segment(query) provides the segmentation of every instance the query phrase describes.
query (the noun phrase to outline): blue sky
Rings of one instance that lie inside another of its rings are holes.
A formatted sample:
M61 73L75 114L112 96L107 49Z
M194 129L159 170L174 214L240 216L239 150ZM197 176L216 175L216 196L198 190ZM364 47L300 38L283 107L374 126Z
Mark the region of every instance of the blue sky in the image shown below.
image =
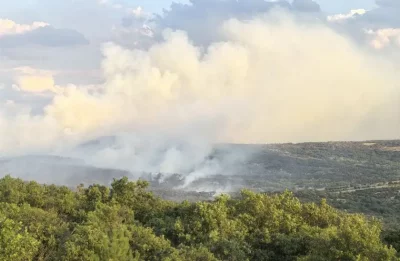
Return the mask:
M64 52L55 52L54 48L39 47L33 53L26 44L20 48L10 48L3 50L7 58L6 63L19 64L19 59L38 56L47 58L40 61L41 65L45 67L51 67L51 60L63 60L62 55L77 50L84 53L92 55L90 59L85 59L80 65L91 66L98 64L101 56L99 47L103 42L112 41L128 45L137 41L139 32L146 21L136 19L131 11L141 5L144 15L155 13L161 14L163 9L169 9L172 1L165 0L43 0L21 0L17 1L3 1L0 10L0 19L9 19L20 25L30 25L34 22L46 22L54 29L41 30L30 33L29 36L17 36L7 37L7 41L3 43L2 47L13 45L17 41L25 42L33 40L43 42L47 38L52 39L53 43L47 43L54 45L54 41L59 41L61 36L73 43L83 42L81 38L86 38L90 45L66 49ZM215 0L219 4L214 6L211 0L199 3L195 8L182 8L176 5L174 10L168 13L163 21L158 21L158 27L170 27L187 31L194 40L210 36L210 31L206 28L202 31L191 29L199 27L196 23L212 26L218 21L237 15L252 17L245 12L263 12L270 7L260 7L262 0L241 1L237 6L233 7L234 0L230 2L232 6L226 8L223 4L230 1ZM358 9L375 10L375 0L315 0L321 7L321 15L338 14L347 14L352 9ZM397 17L396 10L378 9L369 15L374 19L374 23L382 21L382 26L389 27L398 26L390 23ZM125 21L134 22L134 26L126 27L122 26ZM188 3L188 0L175 0L174 3ZM299 2L310 3L314 0L295 0ZM210 16L211 12L213 19L204 18L200 16ZM28 59L29 63L35 63L34 59ZM58 66L66 64L57 62ZM194 20L197 16L201 20ZM390 11L391 16L386 17ZM72 30L71 32L60 30Z
M362 8L369 9L375 6L374 0L317 0L317 1L325 12L334 13L338 12L342 12L357 8ZM18 1L5 1L1 4L2 6L0 13L4 15L8 13L8 14L15 15L20 12L27 9L35 9L41 12L39 9L44 7L39 3L46 2L46 5L51 4L51 6L62 6L62 0L56 1L32 0L20 0ZM131 6L141 6L147 10L153 12L160 12L164 8L168 8L173 1L163 0L124 0L118 2ZM173 2L184 3L188 3L188 0L176 0ZM75 2L79 2L81 0L75 0Z
M317 2L319 3L322 9L323 10L330 13L337 13L344 12L348 11L352 9L361 9L359 8L369 9L373 8L375 5L375 1L373 0L318 0Z
M5 18L13 20L19 23L30 23L34 21L43 21L51 24L56 27L78 29L91 38L101 35L101 32L111 24L116 24L120 22L122 14L105 6L100 6L96 3L102 0L21 0L17 1L3 1L0 10L0 18ZM375 0L316 0L320 4L323 12L331 14L338 13L344 13L354 9L364 8L368 10L373 8ZM147 12L160 14L164 8L168 9L173 1L165 0L106 0L108 3L119 4L127 8L133 8L140 6ZM188 3L190 0L175 0L176 3Z

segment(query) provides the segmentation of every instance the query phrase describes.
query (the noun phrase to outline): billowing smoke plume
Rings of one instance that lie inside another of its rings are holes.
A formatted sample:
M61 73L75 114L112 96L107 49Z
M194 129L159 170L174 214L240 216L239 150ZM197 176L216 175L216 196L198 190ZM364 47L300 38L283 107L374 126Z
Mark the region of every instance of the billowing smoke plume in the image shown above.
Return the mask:
M183 31L165 30L163 41L155 44L147 50L128 50L111 43L104 46L104 60L102 66L105 80L104 84L89 88L73 86L67 86L52 94L54 98L43 110L41 114L32 115L30 108L2 108L0 118L0 153L4 155L38 152L75 154L83 157L92 164L129 170L174 173L187 173L189 182L204 175L221 171L227 164L205 159L211 152L215 143L255 143L378 139L400 138L399 81L397 64L374 56L322 24L298 24L287 14L280 13L271 17L260 17L245 21L230 19L220 26L224 41L213 43L206 48L195 46ZM88 153L73 149L76 145L104 136L117 137L111 146ZM225 160L232 163L229 159L242 156L232 155Z

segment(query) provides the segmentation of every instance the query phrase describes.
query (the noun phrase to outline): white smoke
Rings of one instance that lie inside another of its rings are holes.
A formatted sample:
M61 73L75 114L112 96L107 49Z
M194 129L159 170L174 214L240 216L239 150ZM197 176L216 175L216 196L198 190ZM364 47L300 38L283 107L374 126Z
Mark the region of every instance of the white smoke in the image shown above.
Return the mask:
M9 115L2 109L0 117L0 153L4 155L19 154L29 152L45 152L74 154L84 158L92 164L129 170L188 174L186 184L209 174L217 174L233 162L228 159L223 162L213 162L205 159L213 150L213 144L220 142L239 143L295 142L308 141L383 139L400 138L399 90L398 64L373 56L323 24L298 24L289 15L280 13L272 18L261 17L246 21L232 19L224 23L221 30L225 41L213 43L205 49L193 45L185 32L165 30L164 41L155 44L148 50L128 50L111 43L104 46L104 60L102 64L105 82L94 90L72 86L64 87L63 91L54 93L54 98L41 115L32 116L28 110ZM111 146L89 153L72 150L77 144L108 135L116 136L117 140Z

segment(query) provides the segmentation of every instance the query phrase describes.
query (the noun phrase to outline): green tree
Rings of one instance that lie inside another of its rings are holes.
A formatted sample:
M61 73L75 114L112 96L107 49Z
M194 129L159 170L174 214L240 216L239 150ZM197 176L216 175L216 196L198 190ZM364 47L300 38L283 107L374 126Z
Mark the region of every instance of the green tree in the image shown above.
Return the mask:
M83 224L76 227L72 235L66 243L65 246L66 255L61 259L70 261L74 260L125 261L137 260L134 257L129 244L131 236L129 226L125 224L131 219L133 219L133 213L117 205L107 205L99 203L96 208L96 210L88 214L88 220Z
M51 185L41 185L34 182L27 182L7 176L0 180L0 260L10 260L23 261L31 260L40 261L64 260L69 261L99 260L112 261L133 261L137 260L152 261L184 261L188 260L203 261L245 261L249 260L312 261L397 261L395 249L387 246L380 240L382 229L380 222L358 214L348 214L335 209L322 200L319 204L309 203L302 203L288 191L280 194L269 195L243 191L240 197L233 199L223 194L212 201L192 203L187 202L175 203L160 199L147 190L148 183L143 181L132 182L125 178L114 180L110 188L96 184L86 188L81 186L75 191L66 187ZM397 235L392 233L385 236L388 242L395 245L398 240Z
M8 261L12 260L19 261L33 260L33 258L38 250L39 242L32 237L27 231L27 229L22 226L22 224L16 222L0 214L0 260L4 261Z

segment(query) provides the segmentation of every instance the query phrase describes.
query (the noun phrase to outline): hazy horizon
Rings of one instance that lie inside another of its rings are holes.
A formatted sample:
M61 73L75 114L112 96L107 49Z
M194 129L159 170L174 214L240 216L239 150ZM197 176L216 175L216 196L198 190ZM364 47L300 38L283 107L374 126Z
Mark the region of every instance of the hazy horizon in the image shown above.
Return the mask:
M232 152L221 162L203 163L217 143L257 144L340 141L388 140L400 138L400 22L399 18L400 6L396 0L363 1L350 1L333 3L309 0L281 1L193 0L189 3L134 2L113 0L63 1L36 0L23 5L12 3L3 4L0 16L0 156L5 157L32 154L45 154L76 157L96 166L170 173L186 173L193 176L206 175L231 166L236 159L248 156ZM114 141L95 149L88 153L79 149L79 144L109 136L115 137ZM347 8L343 13L334 13Z

